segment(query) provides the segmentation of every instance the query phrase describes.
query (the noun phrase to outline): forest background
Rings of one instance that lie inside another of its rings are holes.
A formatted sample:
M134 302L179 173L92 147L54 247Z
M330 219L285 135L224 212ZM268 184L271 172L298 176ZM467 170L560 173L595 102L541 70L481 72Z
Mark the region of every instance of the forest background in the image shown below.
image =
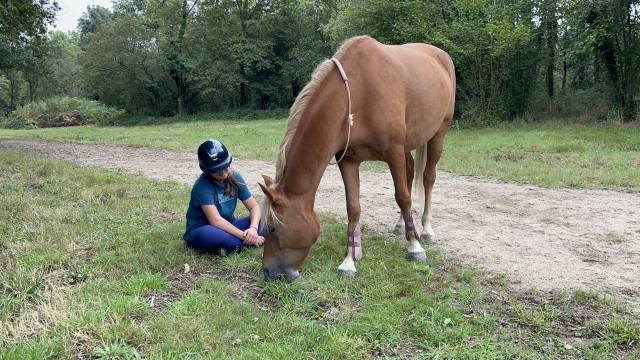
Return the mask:
M76 32L48 31L60 7L49 0L20 1L0 0L0 122L17 109L34 103L45 109L48 101L69 102L76 98L99 101L129 116L150 115L162 122L163 117L243 109L268 110L288 109L320 60L330 57L344 39L365 33L384 43L427 42L446 50L454 58L458 79L457 126L483 126L516 120L537 121L549 120L602 122L607 121L629 122L638 119L640 80L640 0L461 0L407 1L383 0L114 0L112 9L90 5L79 20Z

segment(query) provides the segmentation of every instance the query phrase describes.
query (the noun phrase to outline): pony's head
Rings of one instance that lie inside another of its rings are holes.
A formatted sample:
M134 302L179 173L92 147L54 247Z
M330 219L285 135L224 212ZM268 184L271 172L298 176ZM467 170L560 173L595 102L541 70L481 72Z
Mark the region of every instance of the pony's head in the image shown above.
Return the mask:
M301 202L287 197L284 193L273 186L273 182L268 176L264 176L265 184L259 184L266 197L266 201L263 207L263 222L266 232L263 256L263 268L265 280L272 280L283 278L289 281L295 280L299 275L298 269L307 256L311 248L318 238L320 231L319 221L313 209L306 209Z

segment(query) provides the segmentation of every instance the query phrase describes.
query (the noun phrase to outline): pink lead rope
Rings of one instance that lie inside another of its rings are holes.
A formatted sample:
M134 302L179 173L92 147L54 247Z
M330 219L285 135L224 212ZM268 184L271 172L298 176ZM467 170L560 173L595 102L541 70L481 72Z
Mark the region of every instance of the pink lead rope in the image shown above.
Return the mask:
M353 119L354 116L352 112L352 104L348 80L347 76L340 62L337 58L330 58L336 65L343 80L345 84L348 100L348 115L347 119L348 125L348 132L346 146L340 157L335 164L338 164L344 157L348 148L350 140L350 136L351 128L354 124Z

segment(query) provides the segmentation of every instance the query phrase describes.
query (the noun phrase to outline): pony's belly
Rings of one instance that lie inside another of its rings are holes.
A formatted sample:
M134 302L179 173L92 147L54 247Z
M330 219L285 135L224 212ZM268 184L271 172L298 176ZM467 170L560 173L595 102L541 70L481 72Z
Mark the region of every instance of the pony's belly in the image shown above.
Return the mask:
M362 161L383 161L385 158L383 153L378 150L364 146L359 146L357 147L348 149L346 156L351 159L356 159Z

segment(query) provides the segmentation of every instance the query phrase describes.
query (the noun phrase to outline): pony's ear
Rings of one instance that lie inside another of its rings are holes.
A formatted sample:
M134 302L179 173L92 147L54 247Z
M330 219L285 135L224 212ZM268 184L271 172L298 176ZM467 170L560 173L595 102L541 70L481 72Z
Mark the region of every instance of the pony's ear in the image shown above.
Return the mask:
M273 187L274 182L272 178L266 175L262 175L263 178L266 186L269 187Z
M258 184L263 192L267 197L272 204L278 204L281 197L277 190L276 189L258 182Z

